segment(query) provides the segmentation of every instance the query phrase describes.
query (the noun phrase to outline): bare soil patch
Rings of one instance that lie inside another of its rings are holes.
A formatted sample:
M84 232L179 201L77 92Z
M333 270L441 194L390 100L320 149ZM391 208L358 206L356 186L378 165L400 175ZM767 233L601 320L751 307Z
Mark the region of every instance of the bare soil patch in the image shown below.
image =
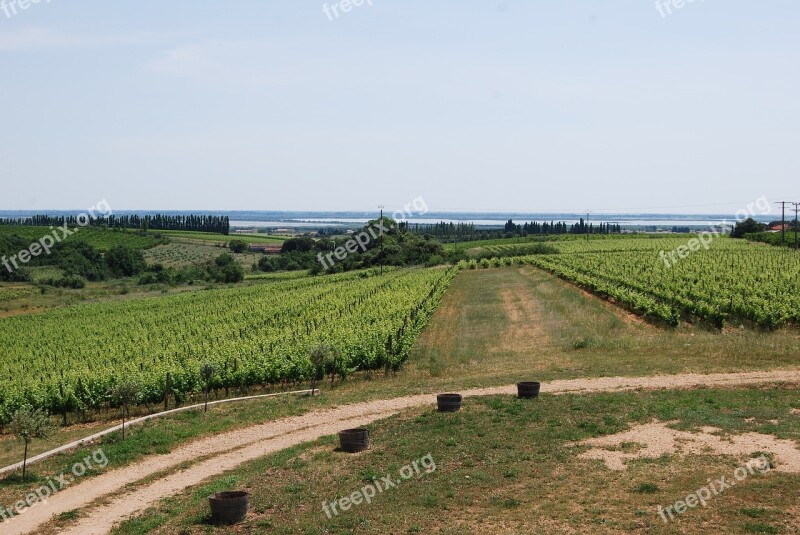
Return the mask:
M548 336L543 326L542 316L538 307L538 301L527 285L518 285L514 289L506 288L502 290L500 294L503 304L503 309L509 320L505 333L501 338L501 346L496 350L505 351L529 351L541 346L548 340Z
M728 455L740 458L750 458L757 452L774 454L773 470L790 473L800 473L800 450L794 441L758 433L746 433L739 435L721 435L721 429L706 426L698 433L677 430L669 427L672 422L654 422L639 425L618 434L584 440L574 445L588 445L593 447L578 456L584 459L596 459L604 461L607 467L613 470L625 470L627 460L646 458L656 458L666 455L686 455L690 454L705 455ZM636 448L624 447L630 444L641 446Z

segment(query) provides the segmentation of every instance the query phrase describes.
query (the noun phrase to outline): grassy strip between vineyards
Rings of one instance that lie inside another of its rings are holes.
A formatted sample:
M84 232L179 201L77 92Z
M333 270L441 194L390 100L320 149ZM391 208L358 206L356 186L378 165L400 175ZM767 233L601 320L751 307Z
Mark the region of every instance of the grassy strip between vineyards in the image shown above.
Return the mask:
M714 479L731 475L746 459L765 453L755 450L740 457L713 454L684 456L674 455L628 461L627 471L611 471L599 461L577 458L587 447L570 445L583 439L613 434L653 420L674 422L673 427L694 432L705 426L720 428L726 434L761 433L795 441L800 446L800 417L791 411L800 407L797 385L778 388L551 396L528 401L505 397L467 399L462 413L442 414L430 408L416 410L370 425L371 448L355 456L335 451L338 442L331 436L244 465L219 478L167 500L138 518L125 522L112 533L119 535L193 533L443 533L616 533L639 530L651 533L706 533L709 526L726 533L793 533L800 520L795 496L800 495L800 475L773 471L755 474L709 500L707 507L695 507L666 525L658 514L658 506L667 507ZM398 482L402 467L430 454L437 465L433 472L411 478L376 495L371 504L364 503L328 520L321 504L342 498L387 475ZM251 514L245 523L232 529L209 525L207 496L215 491L245 489L251 492ZM623 451L636 451L637 444L625 443Z
M683 238L602 239L585 241L575 240L552 243L559 253L526 256L516 260L544 269L606 298L610 298L649 319L675 326L682 320L701 320L718 328L745 323L771 329L788 324L800 325L800 256L797 252L751 244L745 241L710 236L707 249L696 239L691 242ZM461 262L462 267L479 267L477 262ZM685 248L688 252L683 259L674 251ZM481 267L492 265L489 260L481 260ZM503 259L493 264L509 264L511 260ZM697 244L697 249L688 250L689 243Z

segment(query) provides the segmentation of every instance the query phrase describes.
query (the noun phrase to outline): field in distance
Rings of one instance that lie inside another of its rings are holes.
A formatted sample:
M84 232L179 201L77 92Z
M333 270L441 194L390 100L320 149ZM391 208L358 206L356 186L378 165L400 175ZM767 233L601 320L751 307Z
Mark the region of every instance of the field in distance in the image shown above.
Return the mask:
M201 232L164 230L159 232L167 236L201 241L205 242L226 243L232 240L240 240L247 243L260 244L282 244L287 237L275 236L262 233L250 234L240 234L232 233L228 235Z

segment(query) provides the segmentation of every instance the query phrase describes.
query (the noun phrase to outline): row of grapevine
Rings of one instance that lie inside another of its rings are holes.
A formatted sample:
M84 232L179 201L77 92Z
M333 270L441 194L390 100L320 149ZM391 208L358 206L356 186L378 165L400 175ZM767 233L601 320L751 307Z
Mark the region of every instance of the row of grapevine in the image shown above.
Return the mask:
M25 402L57 414L102 406L110 389L123 378L136 378L142 385L146 402L157 402L164 398L168 373L172 392L191 392L201 390L200 366L207 361L219 368L214 387L233 387L303 381L311 376L309 347L328 343L339 350L348 370L397 368L406 360L410 349L455 273L452 269L396 269L379 278L368 271L281 281L247 287L229 288L130 301L80 305L36 315L0 319L0 424L4 423L18 406Z
M592 241L571 241L557 244L561 254L528 256L523 261L549 271L605 297L610 297L640 314L675 325L682 318L697 318L720 327L733 321L746 321L765 328L774 328L787 324L800 324L800 255L794 251L760 246L724 237L716 237L707 249L702 247L683 258L669 257L669 251L687 243L686 238L600 240Z

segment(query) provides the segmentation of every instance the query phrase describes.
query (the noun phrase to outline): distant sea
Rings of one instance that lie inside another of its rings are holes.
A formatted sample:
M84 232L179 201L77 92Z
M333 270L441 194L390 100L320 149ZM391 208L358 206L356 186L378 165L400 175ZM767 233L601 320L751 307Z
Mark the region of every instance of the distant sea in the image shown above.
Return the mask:
M127 210L115 211L115 215L137 214L141 215L154 214L176 215L187 214L229 216L233 228L274 228L311 229L327 227L342 227L355 228L378 216L377 212L251 211L219 211ZM736 220L734 214L624 214L605 213L601 214L589 214L589 221L594 224L613 223L630 230L672 230L674 226L700 229L727 224L732 225ZM411 224L458 223L472 223L482 228L501 227L510 219L519 224L526 222L563 222L571 224L587 217L585 213L499 212L429 212L418 217L410 217L406 220ZM19 218L40 214L55 215L77 215L83 210L49 210L43 211L22 210L18 211L0 211L0 218ZM774 220L776 216L754 216L758 221L767 222ZM384 215L393 216L388 210Z

